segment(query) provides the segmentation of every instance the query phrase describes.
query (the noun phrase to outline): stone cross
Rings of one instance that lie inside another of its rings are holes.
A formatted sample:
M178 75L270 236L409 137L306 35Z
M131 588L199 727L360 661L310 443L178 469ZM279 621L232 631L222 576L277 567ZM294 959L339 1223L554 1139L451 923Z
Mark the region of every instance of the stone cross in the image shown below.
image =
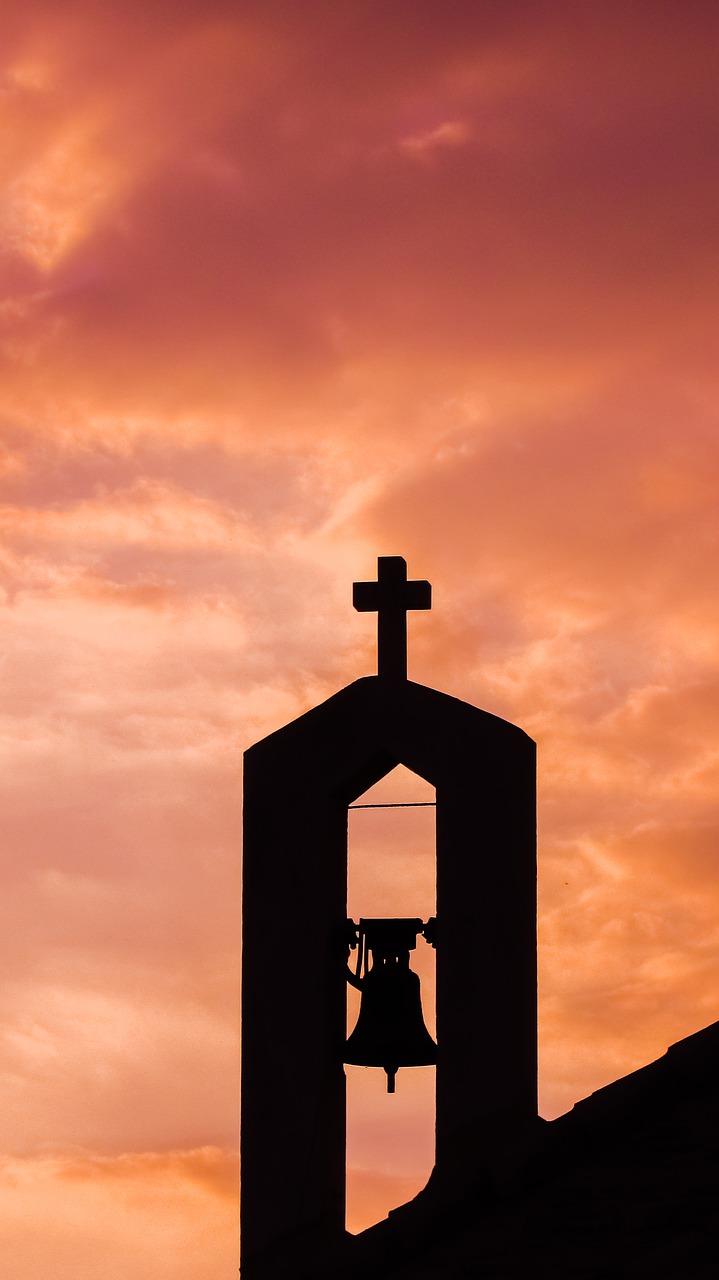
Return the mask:
M357 582L353 584L353 605L357 611L378 613L378 675L398 680L407 680L407 610L431 609L431 584L425 580L408 581L406 560L401 556L378 557L378 580L374 582Z

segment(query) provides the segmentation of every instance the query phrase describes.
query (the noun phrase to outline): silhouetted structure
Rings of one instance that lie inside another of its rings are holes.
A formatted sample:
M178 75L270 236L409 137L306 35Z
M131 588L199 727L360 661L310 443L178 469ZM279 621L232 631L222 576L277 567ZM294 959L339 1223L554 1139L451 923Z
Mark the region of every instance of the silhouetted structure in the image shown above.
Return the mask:
M401 763L436 788L437 892L437 1013L436 1162L431 1185L438 1203L464 1185L473 1166L477 1134L523 1130L536 1122L536 939L535 746L521 729L472 706L406 679L406 610L430 607L429 583L408 582L402 557L380 557L377 583L355 584L355 608L378 611L378 675L359 680L253 747L245 755L243 919L242 1226L243 1280L315 1275L323 1265L342 1276L363 1236L353 1239L344 1232L347 807L359 795Z
M716 1280L719 1263L719 1022L671 1046L664 1057L596 1092L553 1122L539 1120L511 1133L502 1127L476 1141L472 1166L464 1180L440 1190L430 1185L411 1202L349 1242L343 1251L316 1268L294 1273L308 1280L442 1280Z
M355 584L355 607L379 610L379 669L250 749L245 758L242 1213L243 1280L582 1280L714 1280L719 1270L719 1022L671 1047L663 1058L591 1095L552 1123L536 1115L534 744L516 727L406 679L406 609L430 607L429 583L408 583L403 559L380 558L378 582ZM434 940L434 921L361 921L359 946L377 955L379 1000L363 1006L354 1032L345 1046L347 804L400 762L435 785L437 798L437 1159L428 1184L413 1200L355 1238L344 1233L344 1060L379 1062L392 1078L395 1059L432 1061L436 1048L426 1032L407 957L419 932ZM395 984L408 1022L393 1039L384 1030Z

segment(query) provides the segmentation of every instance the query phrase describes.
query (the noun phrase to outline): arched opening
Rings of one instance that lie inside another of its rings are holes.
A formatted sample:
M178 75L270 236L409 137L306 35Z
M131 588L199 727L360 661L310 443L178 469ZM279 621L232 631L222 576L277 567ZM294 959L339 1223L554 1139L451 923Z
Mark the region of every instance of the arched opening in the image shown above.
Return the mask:
M398 1071L395 1094L387 1094L387 1079L382 1069L347 1065L347 1141L346 1156L347 1190L346 1225L355 1234L385 1217L389 1210L413 1197L427 1182L435 1160L435 1067L406 1067ZM380 917L418 917L425 921L436 914L435 791L431 785L400 764L355 801L348 812L348 915L353 919ZM410 958L411 967L420 977L424 1020L431 1037L436 1038L435 999L435 951L421 936ZM348 985L348 1034L355 1026L360 1003L360 994Z

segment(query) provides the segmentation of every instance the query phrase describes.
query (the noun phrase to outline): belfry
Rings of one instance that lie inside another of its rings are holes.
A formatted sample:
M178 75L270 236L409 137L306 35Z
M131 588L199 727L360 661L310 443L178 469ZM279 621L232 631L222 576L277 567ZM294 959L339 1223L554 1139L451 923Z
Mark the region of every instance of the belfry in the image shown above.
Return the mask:
M396 1069L436 1060L436 1158L428 1188L391 1215L396 1225L420 1203L430 1215L438 1198L446 1205L459 1198L473 1148L492 1129L532 1125L537 1115L535 744L521 729L471 705L407 679L407 611L431 607L430 583L409 580L403 557L380 557L377 581L354 583L354 607L378 613L378 675L361 678L246 751L244 771L242 1162L242 1280L273 1280L355 1274L367 1231L354 1238L345 1233L345 1061L384 1067L392 1088ZM400 763L436 788L437 920L361 921L356 931L347 919L347 806ZM437 950L437 1044L424 1029L408 955L421 931ZM347 941L365 950L361 1020L346 1042ZM408 1035L387 1039L397 1007L407 1014Z

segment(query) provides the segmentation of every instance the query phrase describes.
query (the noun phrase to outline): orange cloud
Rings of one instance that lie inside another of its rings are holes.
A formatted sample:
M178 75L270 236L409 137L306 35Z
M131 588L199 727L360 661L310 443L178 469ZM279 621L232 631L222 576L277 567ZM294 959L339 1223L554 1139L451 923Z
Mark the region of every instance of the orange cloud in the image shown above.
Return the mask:
M140 479L129 490L102 494L92 499L85 499L63 510L56 506L41 508L0 507L0 531L9 537L35 542L60 542L78 549L84 545L100 547L107 544L128 546L139 543L152 547L235 547L236 551L254 549L249 532L235 513L194 495L161 483Z
M47 1273L48 1257L52 1257L53 1274L61 1280L72 1280L79 1268L92 1272L101 1266L110 1280L118 1280L127 1272L187 1280L230 1276L237 1271L237 1219L236 1196L228 1194L228 1185L236 1179L236 1160L218 1149L207 1148L182 1152L125 1154L113 1160L89 1155L46 1155L30 1159L4 1158L0 1170L4 1207L2 1240L10 1276L37 1280Z
M539 740L542 1108L549 1115L711 1019L717 939L713 862L717 768L717 499L715 9L518 4L242 6L184 0L172 7L28 1L4 16L0 109L8 142L0 342L0 571L2 582L2 929L5 1108L0 1133L19 1184L11 1243L25 1279L39 1273L39 1236L57 1241L58 1279L93 1272L101 1246L108 1274L219 1276L229 1210L194 1177L214 1179L214 1155L162 1166L162 1151L229 1149L236 1138L239 782L241 748L374 666L374 621L353 614L348 583L372 575L377 554L406 554L412 574L433 579L435 610L410 620L410 674L515 720ZM354 1119L357 1216L380 1211L375 1177L386 1124L366 1097ZM415 834L377 827L366 838L368 852L391 840L383 902L432 891L413 854ZM413 1085L406 1122L384 1150L387 1196L402 1195L428 1155ZM163 1204L182 1245L170 1261L137 1192L166 1178ZM33 1154L48 1144L92 1151L75 1179Z

